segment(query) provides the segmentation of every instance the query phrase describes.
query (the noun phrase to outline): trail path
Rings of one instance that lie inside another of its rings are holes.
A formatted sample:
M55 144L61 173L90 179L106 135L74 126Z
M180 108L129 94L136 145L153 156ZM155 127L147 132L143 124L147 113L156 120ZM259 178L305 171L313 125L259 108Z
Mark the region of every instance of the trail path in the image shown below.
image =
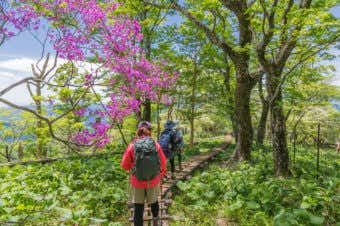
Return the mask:
M172 196L171 189L176 186L177 182L187 180L191 178L191 176L196 169L205 167L219 152L224 150L228 147L228 142L214 148L210 151L205 153L200 154L196 156L190 157L190 159L182 163L182 171L177 170L175 174L175 179L169 179L163 180L161 187L161 193L158 199L160 205L159 216L159 225L164 226L168 226L170 221L171 217L168 213L168 209L172 201L171 196ZM145 203L144 214L144 222L147 225L152 225L152 219L151 208ZM130 210L130 221L133 226L133 219L134 209L132 203L128 203Z

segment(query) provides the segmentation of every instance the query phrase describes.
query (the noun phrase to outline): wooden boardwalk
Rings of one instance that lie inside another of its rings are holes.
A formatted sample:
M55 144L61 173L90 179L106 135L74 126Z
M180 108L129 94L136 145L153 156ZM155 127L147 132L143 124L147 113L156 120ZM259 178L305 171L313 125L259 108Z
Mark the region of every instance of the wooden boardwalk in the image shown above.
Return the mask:
M194 171L199 168L202 168L206 166L210 160L212 160L220 151L225 150L228 145L226 142L218 147L214 148L210 151L206 153L203 153L199 155L190 157L190 159L182 163L182 171L176 170L175 175L175 179L166 178L168 179L163 178L161 186L161 193L158 199L160 205L159 216L159 225L168 226L171 218L168 213L168 209L172 201L171 198L172 194L171 193L171 189L176 186L177 182L189 179ZM151 210L149 205L145 204L144 213L144 224L148 225L152 225L152 217ZM133 205L130 201L128 204L130 208L130 221L133 226L133 214L134 212Z

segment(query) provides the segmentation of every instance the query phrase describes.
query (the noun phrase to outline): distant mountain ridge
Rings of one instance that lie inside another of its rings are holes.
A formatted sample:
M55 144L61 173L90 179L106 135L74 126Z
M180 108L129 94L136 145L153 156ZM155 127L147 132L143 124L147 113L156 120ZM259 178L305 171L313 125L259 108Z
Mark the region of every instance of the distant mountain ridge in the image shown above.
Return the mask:
M0 115L0 120L5 121L10 117L11 119L15 118L16 119L20 120L20 113L24 111L16 109L15 109L8 107L0 107L0 111L3 110L11 110L14 112L9 117ZM84 114L87 116L88 116L88 121L87 119L85 123L88 125L90 123L95 122L97 116L95 115L91 115L88 113ZM90 105L88 109L92 112L94 112L102 109L101 105ZM35 107L31 105L26 105L28 106L23 106L33 110L35 109ZM48 115L50 116L54 114L52 111L53 110L48 110ZM53 106L48 106L45 108L49 109L47 108L51 109L52 107ZM9 123L5 123L6 126L9 126ZM14 114L14 117L13 116Z
M8 110L12 110L15 112L12 114L16 115L20 120L20 116L19 114L23 111L21 110L15 109L8 107L0 107L0 110L6 109ZM331 103L332 107L340 111L340 100L332 100ZM88 108L92 111L100 110L101 108L101 106L99 105L92 105ZM87 114L87 116L89 116L89 120L85 123L94 122L95 120L95 116L90 115ZM0 120L7 121L5 120L9 117L5 117L0 115ZM26 105L28 106L23 106L32 109L36 108L35 107L31 105ZM52 113L50 112L50 114L54 114ZM10 116L13 117L13 115Z

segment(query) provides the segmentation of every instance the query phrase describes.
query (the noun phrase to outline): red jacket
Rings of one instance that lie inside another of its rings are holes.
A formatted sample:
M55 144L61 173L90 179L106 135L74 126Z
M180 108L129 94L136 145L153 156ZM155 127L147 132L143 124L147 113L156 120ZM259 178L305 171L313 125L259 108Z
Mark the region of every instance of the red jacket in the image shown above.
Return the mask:
M130 177L130 181L132 186L138 188L150 188L154 187L160 183L161 177L165 176L166 170L166 158L160 145L156 142L156 150L158 151L160 159L160 174L150 181L138 181L136 177L137 176L135 176L131 174ZM121 165L126 171L130 171L134 166L134 142L133 142L128 145L128 146L123 156L122 160Z

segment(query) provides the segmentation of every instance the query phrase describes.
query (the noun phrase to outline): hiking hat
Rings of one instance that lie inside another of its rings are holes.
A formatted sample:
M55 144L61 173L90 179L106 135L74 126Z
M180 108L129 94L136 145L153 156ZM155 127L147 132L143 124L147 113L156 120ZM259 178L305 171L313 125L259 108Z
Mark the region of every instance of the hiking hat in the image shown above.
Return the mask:
M148 129L149 130L153 129L152 128L152 126L150 122L146 121L141 121L138 125L137 129L138 128L139 129L143 127Z
M168 120L164 125L164 128L167 129L172 129L176 126L174 122L172 120Z

